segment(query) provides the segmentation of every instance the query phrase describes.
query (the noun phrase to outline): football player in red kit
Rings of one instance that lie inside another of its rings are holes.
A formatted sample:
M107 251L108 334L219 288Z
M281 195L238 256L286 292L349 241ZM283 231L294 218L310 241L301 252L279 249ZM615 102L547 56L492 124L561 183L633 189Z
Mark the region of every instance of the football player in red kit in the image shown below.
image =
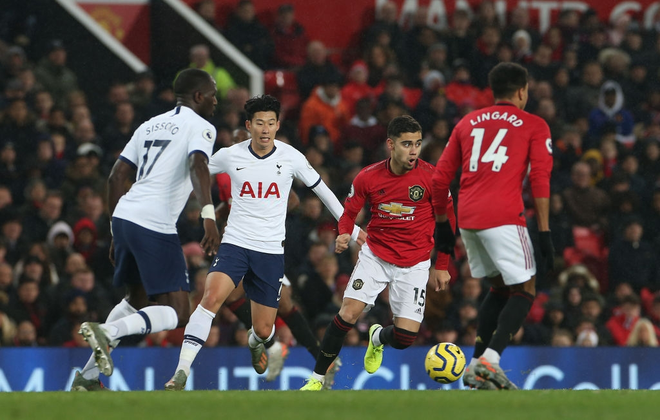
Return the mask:
M387 147L390 151L390 158L365 168L356 176L345 204L344 212L339 221L339 235L336 240L336 253L348 249L351 227L366 201L370 203L371 219L367 228L367 240L360 250L357 263L345 291L341 308L326 330L313 373L301 390L321 390L325 379L324 374L339 354L345 336L353 327L362 312L371 308L380 292L389 286L389 299L395 323L385 328L375 323L369 330L369 344L364 359L365 370L373 374L381 365L385 343L396 349L405 349L414 342L424 315L427 282L437 291L444 290L451 279L447 270L449 255L439 254L434 268L429 271L435 221L431 199L433 165L418 159L422 141L421 127L411 116L393 118L388 127ZM453 223L453 208L451 198L445 191L445 212Z
M435 234L436 249L447 254L454 248L454 230L448 221L445 197L458 168L462 167L458 212L458 224L465 247L472 276L489 278L492 287L479 309L477 335L473 357L463 377L464 385L480 389L516 389L515 385L507 378L499 364L501 354L528 314L535 297L535 281L536 269L533 249L526 225L522 195L523 180L528 173L534 199L540 235L539 251L549 269L553 266L554 251L549 229L549 190L552 165L552 142L548 125L539 117L524 111L528 96L527 72L522 66L512 63L500 63L489 72L489 83L496 101L496 105L467 114L455 127L445 150L437 165L433 179L434 206L437 224Z

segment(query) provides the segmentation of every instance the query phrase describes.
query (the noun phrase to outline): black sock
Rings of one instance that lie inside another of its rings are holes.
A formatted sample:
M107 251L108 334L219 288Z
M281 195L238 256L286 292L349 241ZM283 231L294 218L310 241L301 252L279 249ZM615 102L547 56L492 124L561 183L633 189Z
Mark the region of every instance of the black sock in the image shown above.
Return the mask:
M493 335L488 347L499 353L501 355L504 350L513 337L518 331L522 325L531 307L534 300L534 296L526 292L520 292L512 292L505 307L502 310L498 319L497 329Z
M321 375L325 375L325 374L338 355L342 347L345 337L349 331L353 328L354 324L350 324L346 322L337 314L331 322L325 332L315 366L314 372Z
M398 349L404 349L408 347L413 343L417 336L417 333L416 333L399 328L397 328L393 325L391 325L381 329L379 336L380 343L389 345L393 348Z
M477 337L474 349L473 357L477 359L482 356L487 347L488 347L494 332L498 326L498 319L509 298L509 290L507 287L497 288L492 287L480 306L478 313Z
M379 335L379 339L382 344L390 344L394 342L394 325L390 325L386 327L383 327L380 331ZM372 340L371 336L369 339Z
M311 330L304 316L294 307L289 313L282 317L284 321L290 329L297 342L304 346L315 359L317 358L319 354L320 346L318 341Z
M244 298L241 298L236 301L228 305L228 307L246 327L246 328L250 328L252 324L251 319L251 306L250 301Z
M252 324L251 319L251 305L250 301L244 298L241 298L236 301L228 305L228 307L247 328L250 328ZM267 349L271 347L275 344L276 340L272 338L272 339L264 343L265 348Z

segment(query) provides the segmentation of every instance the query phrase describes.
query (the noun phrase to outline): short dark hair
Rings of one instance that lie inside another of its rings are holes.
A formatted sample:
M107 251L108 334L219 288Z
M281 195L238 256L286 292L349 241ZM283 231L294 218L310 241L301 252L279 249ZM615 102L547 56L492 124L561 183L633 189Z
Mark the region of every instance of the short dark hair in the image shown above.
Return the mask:
M404 133L411 133L422 132L422 129L419 123L412 117L408 115L405 115L393 118L388 126L387 132L388 138L395 139L393 138L398 138Z
M275 97L268 95L261 95L250 98L245 104L244 108L247 118L250 122L253 118L255 113L260 112L266 112L270 111L275 112L277 121L279 117L281 105L279 101Z
M173 89L176 97L194 95L195 92L202 90L207 83L211 83L211 75L202 69L189 68L180 72L174 80Z
M528 73L526 69L519 64L507 62L503 62L495 66L489 73L488 77L490 86L493 92L493 96L497 99L504 98L510 98L516 91L525 87L528 82Z

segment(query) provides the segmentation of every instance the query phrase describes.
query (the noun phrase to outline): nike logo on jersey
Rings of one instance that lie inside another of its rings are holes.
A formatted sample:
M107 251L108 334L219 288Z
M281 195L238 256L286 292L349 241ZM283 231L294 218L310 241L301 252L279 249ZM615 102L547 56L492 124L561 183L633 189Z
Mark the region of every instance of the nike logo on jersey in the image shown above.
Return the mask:
M237 167L236 170L237 171L239 171L245 169L245 167L239 167L241 168Z

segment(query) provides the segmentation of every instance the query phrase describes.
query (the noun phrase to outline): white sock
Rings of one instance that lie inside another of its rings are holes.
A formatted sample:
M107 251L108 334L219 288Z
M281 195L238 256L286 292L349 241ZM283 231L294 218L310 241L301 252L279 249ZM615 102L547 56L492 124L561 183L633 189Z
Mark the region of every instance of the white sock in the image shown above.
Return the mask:
M321 382L322 383L324 383L324 379L325 375L321 375L315 372L312 373L312 378L317 380Z
M107 317L106 322L111 322L129 315L136 313L138 311L133 307L123 298L111 311ZM81 371L83 378L90 380L99 379L100 372L96 364L95 357L91 355L83 369ZM110 352L119 344L119 340L113 340L110 344Z
M472 368L478 363L478 359L473 357L472 357L468 366L468 368Z
M102 324L101 327L106 333L108 337L111 341L128 335L139 334L148 334L162 331L176 329L178 322L178 317L176 312L172 307L163 305L157 305L144 308L136 313L109 323Z
M484 353L482 357L486 358L487 361L494 364L499 364L501 355L494 350L490 348L487 348L484 352Z
M208 337L215 314L202 307L200 303L192 314L186 327L184 333L184 340L181 348L179 361L177 366L175 372L182 370L189 376L192 363Z
M380 340L380 332L381 332L383 328L382 327L378 327L374 332L371 338L370 338L374 346L379 346L383 344Z
M275 333L275 326L273 325L271 333L268 338L264 339L259 338L254 332L252 328L250 331L251 333L248 338L248 343L249 347L254 348L258 346L260 344L269 342L273 337Z

